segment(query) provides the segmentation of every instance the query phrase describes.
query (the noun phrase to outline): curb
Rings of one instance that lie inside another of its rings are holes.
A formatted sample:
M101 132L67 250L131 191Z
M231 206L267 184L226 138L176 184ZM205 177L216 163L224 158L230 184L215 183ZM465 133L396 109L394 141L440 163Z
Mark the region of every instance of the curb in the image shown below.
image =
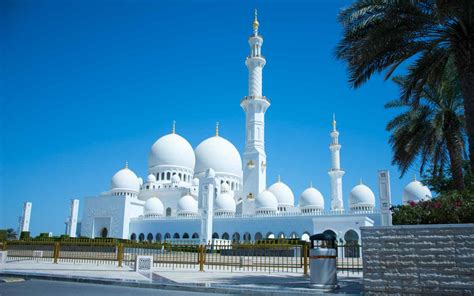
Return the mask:
M33 274L17 272L10 272L0 271L0 276L14 279L18 282L33 279L69 282L119 286L167 290L194 292L210 293L233 294L258 295L282 295L284 294L299 295L362 295L360 294L349 294L345 293L341 294L314 290L297 290L298 288L291 289L252 287L240 287L220 285L190 284L156 283L145 281L138 281L118 279L86 278L45 274Z

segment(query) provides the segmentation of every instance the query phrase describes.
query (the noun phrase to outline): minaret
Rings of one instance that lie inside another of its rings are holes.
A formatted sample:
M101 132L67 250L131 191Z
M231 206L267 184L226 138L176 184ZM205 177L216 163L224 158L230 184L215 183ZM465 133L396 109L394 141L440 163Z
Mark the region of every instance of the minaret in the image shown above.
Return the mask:
M267 109L270 105L269 99L262 95L262 70L266 63L265 59L261 53L261 49L263 42L263 38L258 34L259 24L257 17L257 10L255 10L255 16L253 24L253 34L247 39L250 47L250 54L246 59L245 63L248 69L248 95L243 98L240 104L246 114L246 132L245 149L243 155L243 194L244 200L242 209L244 214L252 212L253 199L261 192L266 189L266 157L264 143L264 116Z
M30 202L25 202L24 204L22 216L21 215L20 222L19 231L18 235L22 234L20 233L23 232L27 232L29 231L29 227L31 215L32 203Z
M341 146L338 141L339 133L336 128L336 124L335 115L333 115L333 121L332 123L333 129L330 135L332 139L331 143L329 146L331 153L332 164L331 168L328 173L330 177L331 181L331 211L343 211L344 209L343 203L342 186L342 178L345 173L340 166L340 152Z
M77 199L72 199L71 202L71 210L69 219L68 230L68 235L73 238L76 237L77 224L79 207L79 200Z

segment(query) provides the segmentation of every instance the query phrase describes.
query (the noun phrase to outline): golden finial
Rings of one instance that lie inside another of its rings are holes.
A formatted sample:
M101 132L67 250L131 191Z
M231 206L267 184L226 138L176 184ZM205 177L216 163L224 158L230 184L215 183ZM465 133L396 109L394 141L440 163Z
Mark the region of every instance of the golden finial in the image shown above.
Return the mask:
M336 122L335 113L333 113L333 119L332 124L334 132L336 129Z
M258 30L259 24L257 16L257 9L255 9L254 14L253 28L255 32L255 34Z
M176 122L177 121L173 120L172 129L172 133L175 134L176 132Z
M126 161L125 166L126 169L128 169L128 161Z
M216 122L216 131L214 132L216 132L215 136L218 137L219 135L219 122Z

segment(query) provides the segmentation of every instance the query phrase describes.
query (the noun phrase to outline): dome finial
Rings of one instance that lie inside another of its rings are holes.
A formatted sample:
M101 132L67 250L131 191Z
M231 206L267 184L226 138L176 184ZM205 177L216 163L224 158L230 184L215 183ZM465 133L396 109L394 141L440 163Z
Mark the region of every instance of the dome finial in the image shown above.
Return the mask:
M277 182L281 182L281 176L279 174L278 177Z
M359 185L362 185L363 184L362 179L363 178L360 178L359 183Z
M125 165L125 169L128 169L128 161L126 161Z
M414 174L414 178L413 181L417 181L416 174Z
M332 120L333 131L336 131L336 120L335 113L333 113L333 122Z
M215 136L218 137L219 135L219 122L216 122Z
M253 26L254 34L257 35L258 35L259 21L258 23L257 13L257 9L255 9L254 12L254 17Z
M176 132L176 122L177 121L173 120L172 127L172 133L175 134Z
M310 181L310 188L313 188L313 183L314 182Z

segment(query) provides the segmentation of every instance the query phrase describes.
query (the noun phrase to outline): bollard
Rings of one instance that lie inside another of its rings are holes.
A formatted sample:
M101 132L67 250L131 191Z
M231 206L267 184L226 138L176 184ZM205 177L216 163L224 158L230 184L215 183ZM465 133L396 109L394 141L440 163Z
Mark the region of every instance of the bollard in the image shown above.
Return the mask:
M204 251L205 249L203 245L200 245L198 248L199 256L198 254L199 270L200 272L204 272L204 264L205 260L204 257L205 255Z
M308 274L308 249L307 244L304 244L303 247L303 272L306 277Z
M118 246L117 259L118 263L118 267L123 267L124 248L124 247L123 243L119 243Z
M58 262L59 255L60 251L60 246L59 242L56 242L54 245L53 256L54 258L53 263L57 264Z

